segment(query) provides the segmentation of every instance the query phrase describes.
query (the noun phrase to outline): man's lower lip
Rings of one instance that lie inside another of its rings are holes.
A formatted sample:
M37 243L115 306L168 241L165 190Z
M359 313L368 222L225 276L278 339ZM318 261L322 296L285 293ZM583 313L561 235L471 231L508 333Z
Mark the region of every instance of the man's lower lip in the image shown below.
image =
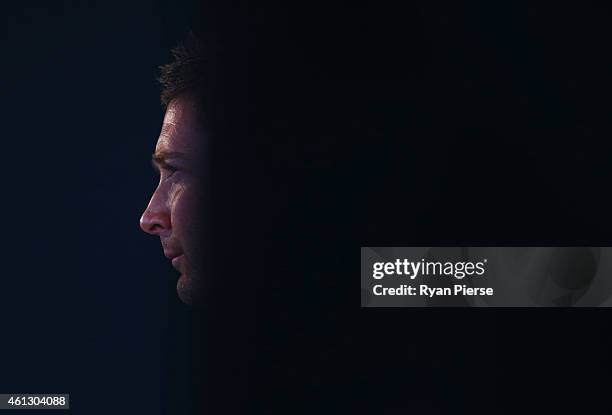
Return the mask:
M183 256L184 255L180 255L172 259L172 265L175 269L179 270L180 264L182 260Z

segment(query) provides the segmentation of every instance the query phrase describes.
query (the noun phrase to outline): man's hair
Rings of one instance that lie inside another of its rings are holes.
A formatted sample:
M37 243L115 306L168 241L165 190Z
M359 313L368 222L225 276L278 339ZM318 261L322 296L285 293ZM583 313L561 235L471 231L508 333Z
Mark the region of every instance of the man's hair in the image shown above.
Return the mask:
M161 96L161 101L166 107L172 99L185 92L193 92L198 94L202 91L204 84L204 57L203 48L198 38L190 31L182 42L181 42L171 50L173 61L165 65L160 66L160 76L158 79L162 87Z

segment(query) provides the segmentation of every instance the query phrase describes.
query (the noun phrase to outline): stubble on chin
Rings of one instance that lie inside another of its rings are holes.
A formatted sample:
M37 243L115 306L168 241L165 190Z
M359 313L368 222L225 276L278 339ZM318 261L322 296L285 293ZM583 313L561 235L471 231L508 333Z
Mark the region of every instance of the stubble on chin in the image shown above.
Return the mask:
M189 277L185 274L181 274L177 282L177 292L180 299L184 303L188 305L193 305L197 302L194 293L195 288L193 283Z
M193 270L183 269L177 283L177 292L181 301L186 304L192 306L197 306L201 305L202 295L202 287L198 277Z

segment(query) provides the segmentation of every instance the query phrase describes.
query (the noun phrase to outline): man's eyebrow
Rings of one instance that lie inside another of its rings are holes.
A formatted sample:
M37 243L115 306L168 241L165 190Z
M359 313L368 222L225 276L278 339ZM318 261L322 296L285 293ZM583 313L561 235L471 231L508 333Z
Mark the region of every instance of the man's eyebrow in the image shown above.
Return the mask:
M159 167L163 167L168 166L167 159L176 159L176 158L180 159L187 160L187 156L183 153L177 152L173 152L162 151L156 152L152 155L152 161L153 165L157 170Z

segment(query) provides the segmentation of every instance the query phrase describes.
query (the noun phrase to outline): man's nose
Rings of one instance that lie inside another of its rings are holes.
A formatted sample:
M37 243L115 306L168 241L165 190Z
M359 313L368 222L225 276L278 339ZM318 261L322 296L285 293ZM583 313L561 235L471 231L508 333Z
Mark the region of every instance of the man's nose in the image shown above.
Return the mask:
M171 229L170 212L165 203L159 200L155 192L140 219L140 226L143 231L153 235L162 235L165 233L169 233Z

